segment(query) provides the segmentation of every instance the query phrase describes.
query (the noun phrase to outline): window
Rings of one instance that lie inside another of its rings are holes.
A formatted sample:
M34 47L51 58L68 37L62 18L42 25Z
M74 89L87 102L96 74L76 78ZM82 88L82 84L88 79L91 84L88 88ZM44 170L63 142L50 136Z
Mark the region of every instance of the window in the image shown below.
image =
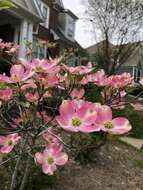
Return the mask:
M39 8L39 10L41 14L42 18L43 16L44 21L45 22L40 24L46 27L47 28L48 28L49 22L49 7L44 3L40 0L36 0L37 4Z
M42 2L41 11L41 12L45 22L41 24L44 26L47 28L48 28L49 24L49 7L47 6L43 3Z
M41 7L41 0L36 0L36 1L38 5L40 9Z
M37 58L42 59L47 57L47 47L46 46L42 47L41 47L37 45L39 40L41 40L35 36L33 38L33 58Z
M48 20L47 19L48 10L47 7L43 6L43 15L44 19Z
M135 82L139 82L140 78L140 71L135 65L133 68L133 78Z
M69 18L68 21L68 28L67 33L68 37L73 38L74 36L74 20L71 18Z

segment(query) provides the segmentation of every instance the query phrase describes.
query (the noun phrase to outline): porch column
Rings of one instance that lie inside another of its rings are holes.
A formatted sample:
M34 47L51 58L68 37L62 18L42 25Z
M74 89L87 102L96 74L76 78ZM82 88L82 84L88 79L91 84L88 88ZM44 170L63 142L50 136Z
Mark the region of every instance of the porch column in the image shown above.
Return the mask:
M27 38L28 42L34 43L33 42L33 23L29 23L28 26L28 31L27 29L28 35L28 40Z
M19 42L20 46L19 57L21 58L25 58L26 44L27 39L28 35L27 37L27 32L28 22L25 20L24 19L21 23L20 30L20 44Z
M20 30L18 25L15 26L14 35L14 43L16 46L19 42L18 43L19 37L19 30Z

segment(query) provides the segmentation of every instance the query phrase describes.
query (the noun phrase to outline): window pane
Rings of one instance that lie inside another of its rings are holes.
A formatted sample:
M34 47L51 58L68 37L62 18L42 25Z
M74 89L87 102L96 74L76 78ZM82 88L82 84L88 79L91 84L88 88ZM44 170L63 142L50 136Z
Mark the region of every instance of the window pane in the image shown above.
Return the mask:
M44 5L43 10L43 16L46 20L47 18L47 9Z

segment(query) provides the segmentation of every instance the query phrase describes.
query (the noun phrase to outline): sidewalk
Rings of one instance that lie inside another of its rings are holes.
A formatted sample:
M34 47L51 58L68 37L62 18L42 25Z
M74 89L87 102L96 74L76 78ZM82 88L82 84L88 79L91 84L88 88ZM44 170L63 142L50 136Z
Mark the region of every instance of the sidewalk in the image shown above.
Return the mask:
M134 147L135 149L136 147L139 151L143 146L143 140L141 139L134 138L130 137L121 137L120 140L121 141L126 143Z

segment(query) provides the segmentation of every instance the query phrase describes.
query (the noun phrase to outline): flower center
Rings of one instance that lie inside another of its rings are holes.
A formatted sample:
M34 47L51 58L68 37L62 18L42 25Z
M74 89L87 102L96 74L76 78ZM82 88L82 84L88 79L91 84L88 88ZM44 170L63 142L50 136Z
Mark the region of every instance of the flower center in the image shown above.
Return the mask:
M79 118L73 118L72 121L72 125L75 127L79 127L81 124L81 122Z
M54 163L54 159L52 157L48 157L48 161L47 159L49 165L52 165Z
M36 67L36 71L39 72L43 72L43 69L41 65L37 65Z
M10 146L14 143L10 140L8 142L9 147Z
M21 79L15 74L12 76L11 75L12 80L17 82L18 81Z
M112 123L109 121L110 122L106 122L104 125L104 127L108 129L112 129L114 127Z

